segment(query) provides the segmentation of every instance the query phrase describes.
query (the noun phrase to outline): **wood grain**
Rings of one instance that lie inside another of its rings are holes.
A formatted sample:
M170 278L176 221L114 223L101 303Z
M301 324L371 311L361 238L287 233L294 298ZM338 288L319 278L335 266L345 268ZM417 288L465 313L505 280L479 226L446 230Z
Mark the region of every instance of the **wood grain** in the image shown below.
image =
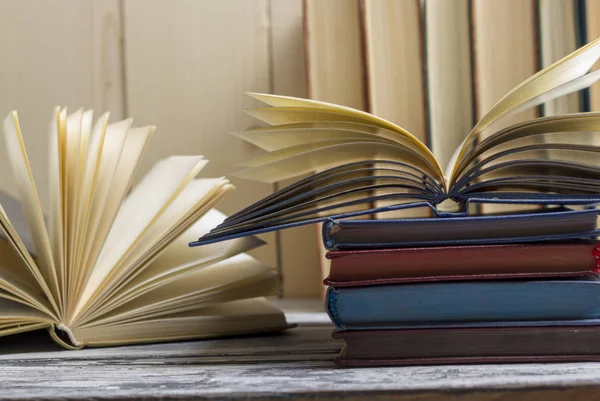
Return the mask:
M127 399L134 398L165 399L239 399L262 400L280 399L309 400L468 400L593 400L600 399L600 364L594 363L506 365L440 366L390 368L336 368L332 361L339 351L341 344L330 337L332 325L299 326L281 335L269 335L227 339L74 351L57 351L50 342L45 344L40 333L22 337L36 343L37 352L22 352L27 345L13 338L0 344L0 382L3 399Z

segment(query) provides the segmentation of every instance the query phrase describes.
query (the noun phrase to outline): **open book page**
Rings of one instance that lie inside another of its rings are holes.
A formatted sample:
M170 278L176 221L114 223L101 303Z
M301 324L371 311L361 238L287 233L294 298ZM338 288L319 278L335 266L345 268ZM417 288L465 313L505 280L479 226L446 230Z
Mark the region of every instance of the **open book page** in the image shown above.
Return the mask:
M513 89L501 99L482 117L457 150L451 159L445 174L451 185L454 180L458 163L477 141L477 136L493 123L507 113L529 101L586 75L600 57L600 38L593 41L548 67L540 71Z
M207 233L225 219L225 215L215 209L211 209L165 248L157 257L142 268L127 282L117 286L113 295L103 304L103 309L109 309L122 302L124 298L136 297L161 286L183 275L219 262L241 253L247 252L265 243L253 235L199 248L192 248L188 246L190 238L198 238Z
M54 316L53 308L42 289L39 282L27 267L26 263L13 245L9 240L0 239L0 298L12 299L33 307L45 313L50 316Z
M93 200L97 187L96 188L99 166L104 165L102 153L105 137L107 130L109 113L104 113L97 120L92 127L89 137L89 142L86 146L82 143L81 153L85 152L85 165L82 176L77 184L79 189L79 210L77 211L76 236L76 243L73 264L79 267L73 273L73 282L69 289L69 307L72 307L73 300L80 294L81 288L88 276L91 269L91 263L84 263L92 252L88 242L94 238L89 232L95 232L96 228L95 223L90 226L89 222L94 203ZM99 193L103 193L103 188L98 188ZM84 138L87 136L84 129Z
M40 203L27 156L16 112L11 112L4 121L3 135L12 168L17 182L22 204L24 208L24 212L30 227L37 254L37 264L30 257L27 264L35 271L39 271L51 294L50 298L59 305L59 311L61 298L58 278L52 254L51 246L45 224Z
M167 244L192 224L233 188L225 179L205 179L191 180L207 162L200 157L188 156L178 156L165 159L157 164L132 191L121 207L96 265L79 302L77 313L81 312L79 317L74 316L72 322L78 319L85 319L118 292L119 287L139 273L156 255L160 254Z
M264 298L252 298L207 306L149 320L144 320L127 324L75 329L74 334L81 342L90 346L133 343L141 343L168 340L177 340L228 335L239 335L248 333L278 331L287 327L284 315Z
M584 184L586 171L598 171L599 152L598 148L590 144L600 136L600 113L585 113L554 117L546 117L513 126L490 136L484 140L471 152L467 153L457 169L457 176L452 192L458 195L468 184L471 191L482 190L483 186L478 184L494 178L504 178L511 181L526 190L528 186L523 180L524 176L548 182L545 187L549 191L555 188L560 193L558 180L562 174L564 182L571 185L578 181ZM582 193L595 192L595 183L590 181L587 190L572 191ZM542 189L537 184L529 187L533 190ZM599 177L596 173L589 178ZM577 173L574 169L581 169Z
M102 211L102 218L98 230L99 233L106 233L114 219L128 190L130 188L133 176L141 158L143 152L154 130L154 127L141 127L130 129L127 133L116 169L117 173L113 179L110 192ZM81 268L77 265L78 274L72 277L73 282L70 287L70 301L69 305L73 305L79 295L84 282L89 276L89 270L86 268ZM75 248L80 247L76 243ZM88 263L86 267L91 266Z
M415 146L415 149L434 165L442 177L443 175L441 169L434 156L426 146L414 136L407 131L396 125L390 122L368 113L350 108L319 101L295 98L283 96L259 94L251 93L250 95L273 107L268 109L251 110L249 113L272 125L294 122L287 116L278 114L276 110L281 109L285 112L286 107L292 113L299 109L295 122L326 120L333 121L347 121L367 124L393 131L405 137ZM338 118L332 118L325 113L319 118L318 110L336 114ZM313 118L306 119L307 115Z
M190 156L188 157L173 157L160 161L145 176L128 197L118 211L118 216L110 227L110 233L103 243L102 250L84 289L74 313L79 313L95 292L98 291L113 267L118 263L138 240L148 226L156 219L183 188L201 169L206 163L201 157Z
M156 220L146 230L124 258L112 268L107 278L107 283L102 290L102 294L97 296L92 304L95 313L100 313L106 308L110 308L105 304L114 302L123 287L137 277L156 256L161 254L168 244L202 215L206 212L232 188L225 179L195 179L187 185ZM89 319L89 313L82 315Z
M52 317L33 307L25 305L21 303L6 299L0 298L0 336L15 334L21 332L36 330L49 326L55 321Z
M277 287L276 275L273 269L264 265L246 254L240 254L217 263L193 271L170 280L155 289L140 296L122 299L120 304L109 312L96 317L88 323L84 323L80 327L98 326L110 323L138 320L171 313L204 305L254 297L262 295L274 295Z

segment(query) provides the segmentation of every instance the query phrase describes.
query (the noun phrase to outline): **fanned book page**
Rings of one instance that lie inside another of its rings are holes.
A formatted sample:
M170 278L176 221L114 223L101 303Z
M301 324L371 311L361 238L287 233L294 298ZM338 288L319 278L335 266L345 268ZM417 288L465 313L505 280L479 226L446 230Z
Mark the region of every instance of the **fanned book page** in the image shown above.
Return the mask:
M589 72L600 57L600 39L596 39L534 75L510 91L489 110L465 137L446 166L441 166L428 148L412 134L399 126L369 113L329 103L290 97L262 94L249 94L268 106L247 111L269 125L235 135L263 149L268 153L245 162L236 175L243 178L271 183L313 172L320 172L296 182L238 212L191 245L200 245L336 218L348 218L407 208L424 207L433 209L436 216L461 216L469 213L469 205L477 203L517 203L533 205L588 205L600 202L600 147L594 145L600 138L600 113L594 112L550 116L505 125L502 121L516 113L588 87L600 79L600 70ZM384 199L386 207L372 207Z
M226 178L195 178L208 162L201 156L172 156L161 160L133 187L132 179L146 146L154 131L152 126L132 128L132 119L108 124L108 114L102 114L94 124L92 111L77 111L69 115L66 109L56 108L48 130L51 138L48 170L51 193L49 216L44 216L27 156L16 111L11 112L4 121L2 137L7 147L10 163L18 185L19 201L0 193L0 304L0 336L47 327L53 339L67 348L175 340L278 331L288 328L284 314L263 297L276 293L276 272L245 253L264 243L252 236L193 249L188 246L189 239L203 236L213 227L223 222L226 216L213 207L234 188Z

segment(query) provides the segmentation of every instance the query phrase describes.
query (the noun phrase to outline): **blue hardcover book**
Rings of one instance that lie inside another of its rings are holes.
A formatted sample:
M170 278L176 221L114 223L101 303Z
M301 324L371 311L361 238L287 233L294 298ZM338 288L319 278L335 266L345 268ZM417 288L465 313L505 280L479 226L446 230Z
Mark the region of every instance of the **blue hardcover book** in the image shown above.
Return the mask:
M596 276L583 279L555 280L528 280L473 282L447 282L340 288L329 288L327 295L327 311L338 330L443 327L508 326L530 325L598 324L600 320L600 282Z
M525 121L493 131L492 124L512 113L544 103L556 97L579 91L600 79L600 71L589 71L600 57L600 38L586 45L518 85L489 110L465 137L446 167L441 165L427 146L402 127L366 112L338 105L313 100L264 94L250 94L267 106L246 111L269 126L235 134L240 138L263 149L267 152L241 164L242 169L233 174L241 178L272 184L293 178L305 177L235 213L200 239L190 244L194 246L334 219L369 218L376 214L411 208L432 209L436 218L459 218L468 215L473 204L492 203L566 206L571 205L591 205L600 203L600 146L600 113L596 112L551 116Z

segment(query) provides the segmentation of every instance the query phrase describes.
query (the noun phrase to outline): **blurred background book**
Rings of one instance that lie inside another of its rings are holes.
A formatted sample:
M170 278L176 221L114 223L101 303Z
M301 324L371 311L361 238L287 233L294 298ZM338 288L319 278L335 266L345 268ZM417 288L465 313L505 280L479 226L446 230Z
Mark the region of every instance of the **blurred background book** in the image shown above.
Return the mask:
M137 125L150 124L158 126L137 174L139 179L159 158L174 154L203 154L209 161L207 175L225 175L235 171L235 164L260 154L261 150L228 134L252 128L257 122L240 110L256 105L244 92L250 91L304 97L337 103L377 114L409 130L430 147L443 165L477 120L506 92L529 76L600 35L600 0L128 0L0 0L0 43L5 52L0 68L0 112L17 108L25 123L25 139L42 200L49 198L46 175L48 110L58 104L112 111L111 121L133 116ZM288 298L320 298L325 288L322 281L329 271L318 229L311 225L263 235L268 244L252 254L269 266L277 266L281 275L280 294ZM600 85L523 112L529 117L600 109ZM264 185L231 177L238 190L218 206L224 213L232 214L287 184ZM0 174L0 187L15 195L17 190L10 174ZM8 171L7 157L0 157L0 171Z

